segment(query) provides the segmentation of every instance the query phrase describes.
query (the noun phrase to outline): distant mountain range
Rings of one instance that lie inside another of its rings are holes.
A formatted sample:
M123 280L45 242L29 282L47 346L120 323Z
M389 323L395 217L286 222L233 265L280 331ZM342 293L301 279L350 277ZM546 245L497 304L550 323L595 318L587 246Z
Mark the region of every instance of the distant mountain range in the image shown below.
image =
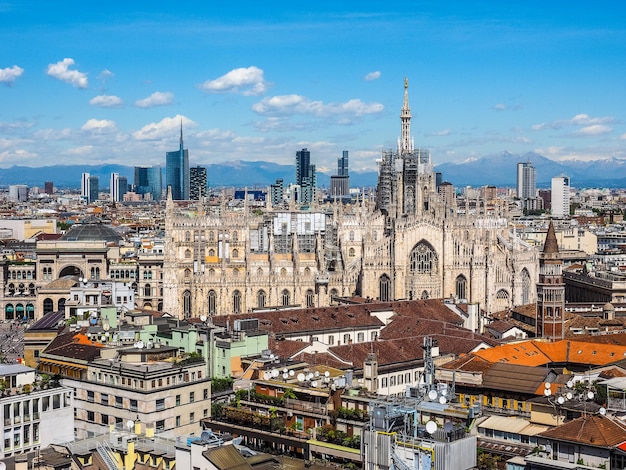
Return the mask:
M571 160L557 162L535 153L529 153L522 155L504 152L458 163L444 163L436 166L435 170L442 173L443 180L452 183L455 187L492 185L503 187L514 187L516 183L516 163L530 161L536 169L537 188L549 188L552 176L569 175L573 187L593 187L626 188L626 160L614 158L591 161L581 161ZM43 167L31 167L15 166L0 170L0 185L5 187L11 184L23 184L43 187L45 181L53 181L56 188L76 188L80 186L81 174L86 171L100 178L100 188L108 189L110 173L116 172L123 176L127 176L130 184L134 179L134 166L108 165L86 166L79 165L65 166L59 165ZM265 187L275 182L276 178L283 178L286 185L294 181L295 170L293 165L283 165L262 161L235 161L223 163L206 165L210 187L230 186L241 187ZM362 172L350 171L350 183L352 187L371 187L377 184L377 172ZM327 188L330 183L330 175L318 172L318 186Z

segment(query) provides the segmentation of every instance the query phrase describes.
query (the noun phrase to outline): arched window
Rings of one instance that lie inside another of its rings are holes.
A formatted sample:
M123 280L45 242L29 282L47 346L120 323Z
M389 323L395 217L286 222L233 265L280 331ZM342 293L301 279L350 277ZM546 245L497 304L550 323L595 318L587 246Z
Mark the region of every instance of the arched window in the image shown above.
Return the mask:
M290 292L286 289L284 289L281 294L281 302L282 306L286 306L290 305Z
M391 280L388 275L384 274L379 279L379 297L382 302L391 300Z
M239 269L235 268L234 268L232 272L233 276L233 277L237 278L239 275L240 274Z
M336 288L332 288L330 292L331 300L333 296L334 297L338 296L338 290Z
M304 270L304 275L307 277L311 275L311 269L308 267L307 266Z
M216 313L216 293L214 290L210 290L208 294L208 313L212 315Z
M215 257L215 250L213 249L209 249L209 256L211 257Z
M462 275L458 275L455 281L455 293L456 297L460 300L463 299L467 300L467 279Z
M191 276L191 270L189 269L185 269L184 273L184 277L186 278L190 278Z
M435 273L439 270L437 265L438 261L437 255L433 247L426 241L422 240L415 246L410 255L410 264L409 268L411 274L430 274Z
M306 292L306 307L310 307L309 308L314 306L314 292L312 289L308 289Z
M32 283L30 283L28 287L30 296L34 296L35 294L35 285Z
M257 307L260 308L264 308L266 304L266 294L264 290L259 290L257 294Z
M429 299L430 296L427 290L424 290L421 295L421 299L424 300L425 300Z
M43 312L44 316L46 314L54 311L54 307L53 300L49 298L45 298L43 302Z
M208 241L210 242L214 242L215 240L215 235L213 231L209 231L208 236Z
M239 254L238 250L236 249L235 248L232 252L232 257L234 258L238 258Z
M58 300L58 311L64 310L65 306L66 299L64 298L62 298Z
M184 237L184 241L186 242L190 242L191 240L191 235L190 231L186 231Z
M353 230L350 230L349 235L349 241L354 241L355 239L355 234Z
M238 233L237 231L233 231L232 234L232 240L233 242L237 242L238 240Z
M257 270L257 276L262 276L263 274L263 269L259 267Z
M184 255L184 256L186 259L190 259L192 256L192 254L190 250L189 249L185 250Z
M287 274L287 270L285 268L281 268L280 273L281 277L285 277Z
M5 319L10 320L14 319L14 314L15 310L13 305L9 303L10 304L6 304L5 309Z
M150 284L145 284L144 289L144 297L150 297L151 295L151 288Z
M35 309L33 304L30 303L26 305L26 315L28 318L28 319L32 320L34 319L34 315Z
M355 250L354 248L350 248L349 251L349 257L351 257L351 258L355 257Z
M378 233L379 232L375 231L373 233L373 240L376 241L377 241L378 237Z
M241 313L242 309L242 302L241 293L238 289L233 292L232 300L233 306L233 313L237 313L235 314Z
M188 289L183 292L183 314L184 318L188 318L191 317L192 309L192 300L191 293Z
M215 271L212 267L210 270L209 268L208 274L210 278L214 277L215 275Z
M521 274L522 276L522 305L526 305L530 303L530 297L531 281L530 276L527 270L523 269Z
M11 296L15 295L15 285L12 283L11 282L8 286L8 291Z
M508 306L509 304L509 294L506 290L502 289L500 289L496 294L496 305L500 307L500 308L504 308Z

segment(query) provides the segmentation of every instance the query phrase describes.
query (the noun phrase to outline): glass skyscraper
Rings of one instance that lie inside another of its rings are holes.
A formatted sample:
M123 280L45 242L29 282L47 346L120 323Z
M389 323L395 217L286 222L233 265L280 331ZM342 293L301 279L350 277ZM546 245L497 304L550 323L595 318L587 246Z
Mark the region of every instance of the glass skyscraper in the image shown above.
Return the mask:
M198 166L190 168L190 194L189 198L192 200L200 200L201 197L207 197L207 169L204 167Z
M149 199L155 201L160 201L162 194L162 176L161 167L157 165L158 166L144 167L135 167L134 182L135 188L135 192L144 196L144 199ZM146 197L147 193L151 196Z
M173 200L189 200L190 178L189 165L188 150L183 148L183 136L182 123L181 121L180 138L180 148L176 151L166 152L166 185L171 188L172 196Z

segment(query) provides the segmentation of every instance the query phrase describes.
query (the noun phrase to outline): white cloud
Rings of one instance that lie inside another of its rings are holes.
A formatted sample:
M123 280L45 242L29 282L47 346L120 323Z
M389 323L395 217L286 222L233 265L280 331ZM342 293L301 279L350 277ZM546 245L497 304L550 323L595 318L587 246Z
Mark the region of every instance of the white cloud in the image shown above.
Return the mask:
M353 99L343 103L331 103L325 104L321 101L314 101L300 95L292 94L279 96L267 97L252 106L252 109L259 114L274 116L281 116L297 114L311 115L321 117L343 115L360 116L382 112L384 108L383 104L375 103L365 103L358 99Z
M429 136L433 136L437 137L444 136L448 136L452 134L452 131L449 129L443 129L443 130L432 132L427 135Z
M114 132L117 128L116 123L110 120L105 120L89 119L81 128L81 130L95 134L101 134Z
M493 108L494 110L499 111L503 111L508 109L507 105L503 103L499 103L493 106Z
M159 106L172 104L174 98L174 94L170 92L157 92L159 91L153 93L149 96L143 99L135 101L135 105L138 107L143 108L149 108Z
M200 87L203 91L218 93L237 93L241 92L242 95L259 95L264 93L267 89L268 85L264 78L264 71L257 67L251 66L247 68L240 68L234 69L217 79L205 81Z
M71 70L68 68L76 62L71 58L65 58L57 63L48 65L47 74L52 77L70 84L75 87L84 89L87 88L88 84L87 74L76 70Z
M67 153L73 155L81 155L79 156L87 155L91 154L94 149L95 148L91 145L86 145L82 146L71 148L67 150Z
M380 78L381 74L381 72L379 71L375 71L367 74L364 78L367 81L372 81L377 79Z
M133 137L138 140L153 140L168 139L170 142L175 134L176 137L180 128L182 121L183 128L190 127L195 127L197 124L185 116L177 115L170 118L163 118L160 122L147 124L138 131L133 132Z
M0 83L4 83L10 85L14 83L16 79L22 75L25 70L15 64L13 67L3 68L5 69L0 69Z
M114 73L108 70L109 69L104 69L98 76L97 78L104 81L108 80L110 78L114 77Z
M577 130L574 134L578 136L593 136L604 135L612 132L612 127L598 124L593 124L595 125L590 125Z
M614 121L614 118L610 116L598 117L591 117L586 114L582 113L576 115L570 119L558 120L546 123L542 123L531 126L531 129L536 131L548 129L560 129L567 126L577 125L580 126L589 126L610 123Z
M626 133L625 133L620 136L620 140L626 140Z
M92 105L105 108L118 108L123 107L124 103L122 99L116 96L112 95L100 95L93 98L89 101L89 104Z

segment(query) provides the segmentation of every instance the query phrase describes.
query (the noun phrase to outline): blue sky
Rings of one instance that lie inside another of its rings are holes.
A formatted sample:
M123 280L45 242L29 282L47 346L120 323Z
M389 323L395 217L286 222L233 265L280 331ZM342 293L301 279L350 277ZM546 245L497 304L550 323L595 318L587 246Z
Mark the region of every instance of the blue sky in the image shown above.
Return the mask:
M581 159L626 158L626 3L619 1L470 1L433 1L201 2L119 1L100 2L0 1L0 167L63 164L163 164L166 150L176 150L181 119L192 165L241 160L263 160L293 165L297 149L309 148L313 162L323 171L334 172L342 150L350 150L350 170L374 170L381 148L395 148L399 136L404 76L408 77L414 146L431 149L434 164L508 151L521 154L534 151L553 159Z

